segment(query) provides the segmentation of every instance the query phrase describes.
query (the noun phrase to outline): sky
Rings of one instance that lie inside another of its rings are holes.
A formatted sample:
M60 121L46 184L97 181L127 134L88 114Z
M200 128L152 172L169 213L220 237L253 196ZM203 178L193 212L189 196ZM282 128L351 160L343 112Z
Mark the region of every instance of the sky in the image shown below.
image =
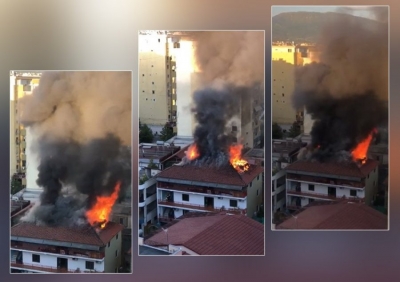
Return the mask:
M340 6L273 6L272 9L272 16L278 15L278 14L286 12L297 12L301 11L314 12L323 12L321 13L330 12L338 12L338 9L342 7ZM351 13L356 16L365 17L365 18L374 19L374 18L370 11L368 11L368 6L346 6L345 8L351 9L355 12Z

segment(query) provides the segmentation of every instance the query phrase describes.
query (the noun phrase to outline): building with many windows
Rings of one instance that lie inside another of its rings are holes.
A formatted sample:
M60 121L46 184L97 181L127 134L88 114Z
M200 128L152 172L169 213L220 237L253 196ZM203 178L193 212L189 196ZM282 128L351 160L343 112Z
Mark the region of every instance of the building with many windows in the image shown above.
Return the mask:
M108 222L104 228L99 230L91 226L87 225L79 227L61 227L41 226L30 223L19 223L11 228L11 272L34 273L70 273L93 272L100 272L111 273L118 272L121 265L121 241L122 243L121 233L123 226L113 222Z
M27 95L30 95L34 89L38 86L41 75L41 73L32 73L14 71L10 73L10 177L14 176L21 181L22 187L28 187L27 182L28 167L27 162L35 160L28 160L27 157L29 154L29 143L27 143L28 133L26 128L21 123L19 119L21 113L18 106L21 99ZM28 188L34 188L33 186Z
M286 180L287 208L293 210L299 209L317 200L330 201L334 201L340 199L349 199L354 201L363 202L370 206L377 192L378 176L378 162L374 160L368 159L364 164L360 165L352 162L346 163L329 162L325 163L301 160L295 162L289 165L285 168L286 174Z
M179 217L186 213L191 211L206 212L212 212L224 210L233 213L246 214L250 217L257 213L263 203L263 167L256 165L250 165L250 169L242 173L237 172L231 165L219 168L203 166L189 165L174 165L162 171L156 176L157 184L158 216L159 220L166 222Z

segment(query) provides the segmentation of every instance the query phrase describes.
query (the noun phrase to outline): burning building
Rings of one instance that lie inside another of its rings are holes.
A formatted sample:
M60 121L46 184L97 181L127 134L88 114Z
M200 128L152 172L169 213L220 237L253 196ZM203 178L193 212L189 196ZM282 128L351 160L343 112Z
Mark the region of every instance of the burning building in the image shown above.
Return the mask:
M30 131L32 143L26 145L37 155L38 170L37 184L42 190L40 198L21 221L33 225L38 234L44 234L48 228L67 228L72 232L87 224L100 229L108 230L108 225L113 226L111 214L115 203L124 198L131 184L131 79L130 72L43 72L38 87L29 95L23 98L19 103L20 121Z
M40 226L30 223L19 223L11 228L11 268L12 272L33 273L71 273L94 272L104 272L109 273L118 272L121 262L121 233L123 226L117 223L109 222L105 228L88 225L70 228L60 226L56 227L48 226Z

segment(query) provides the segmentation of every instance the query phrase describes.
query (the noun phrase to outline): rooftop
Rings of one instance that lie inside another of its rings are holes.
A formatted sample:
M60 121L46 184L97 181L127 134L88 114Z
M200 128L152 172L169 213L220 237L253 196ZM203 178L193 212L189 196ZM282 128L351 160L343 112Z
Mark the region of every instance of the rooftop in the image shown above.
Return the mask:
M46 240L67 243L73 243L98 246L103 248L114 236L124 228L123 225L112 222L108 222L104 228L97 232L95 228L88 225L73 227L69 227L59 226L55 227L51 226L41 226L30 223L23 222L16 225L11 228L11 237L17 237L11 239L17 241L23 238Z
M263 167L255 165L250 165L249 170L243 173L238 172L229 164L223 167L218 168L214 167L204 166L199 166L188 164L182 166L174 165L162 171L156 176L158 181L163 181L162 179L182 180L189 181L198 182L237 186L243 187L248 185L253 179L263 172Z
M161 231L146 240L145 243L154 246L165 246L169 244L185 247L200 255L264 255L264 226L260 223L246 216L240 215L214 214L209 214L206 216L189 216L190 213L182 217L174 224L168 227L168 243L165 232Z
M139 248L139 255L147 255L151 256L164 255L170 255L170 253L168 251L161 249L150 246L142 245L140 245Z
M387 216L380 212L362 203L357 203L345 201L333 202L327 202L315 202L307 207L296 215L297 220L293 217L291 217L276 227L276 229L322 229L339 230L354 229L361 230L380 229L384 230L388 228Z
M304 160L299 160L291 164L285 168L286 171L291 172L302 172L315 173L322 174L328 176L338 176L349 177L362 178L366 177L369 173L377 167L379 163L376 160L368 159L365 164L364 164L359 167L356 163L352 162L341 163L335 162L329 162L323 163L314 161Z
M179 147L173 146L169 146L153 144L140 144L139 147L139 158L142 159L151 159L160 161L160 162L164 160L176 152L181 148Z
M247 152L244 154L244 157L250 158L263 159L264 159L264 149L261 149L253 148L251 149Z
M288 154L288 155L293 153L297 150L298 150L306 144L295 140L273 140L272 147L272 153L279 154Z

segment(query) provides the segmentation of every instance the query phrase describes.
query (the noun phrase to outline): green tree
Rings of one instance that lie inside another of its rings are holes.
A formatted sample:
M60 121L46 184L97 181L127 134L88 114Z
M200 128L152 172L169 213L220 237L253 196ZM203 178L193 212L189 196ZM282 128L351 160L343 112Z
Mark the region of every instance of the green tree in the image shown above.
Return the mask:
M153 159L151 158L148 165L148 168L154 169L158 169L158 166L155 164Z
M273 123L272 126L272 139L282 139L283 135L282 129L277 123Z
M145 124L141 124L139 121L139 142L142 143L152 143L154 138L154 136L152 130Z
M22 184L21 179L18 178L13 176L11 179L11 194L13 195L17 193L23 189L23 188Z
M160 140L165 141L169 140L170 139L175 135L173 131L173 128L168 125L168 123L166 123L163 128L161 132L160 133Z
M294 122L291 127L289 131L289 136L290 138L294 138L300 135L301 133L301 129L299 124L295 122Z

